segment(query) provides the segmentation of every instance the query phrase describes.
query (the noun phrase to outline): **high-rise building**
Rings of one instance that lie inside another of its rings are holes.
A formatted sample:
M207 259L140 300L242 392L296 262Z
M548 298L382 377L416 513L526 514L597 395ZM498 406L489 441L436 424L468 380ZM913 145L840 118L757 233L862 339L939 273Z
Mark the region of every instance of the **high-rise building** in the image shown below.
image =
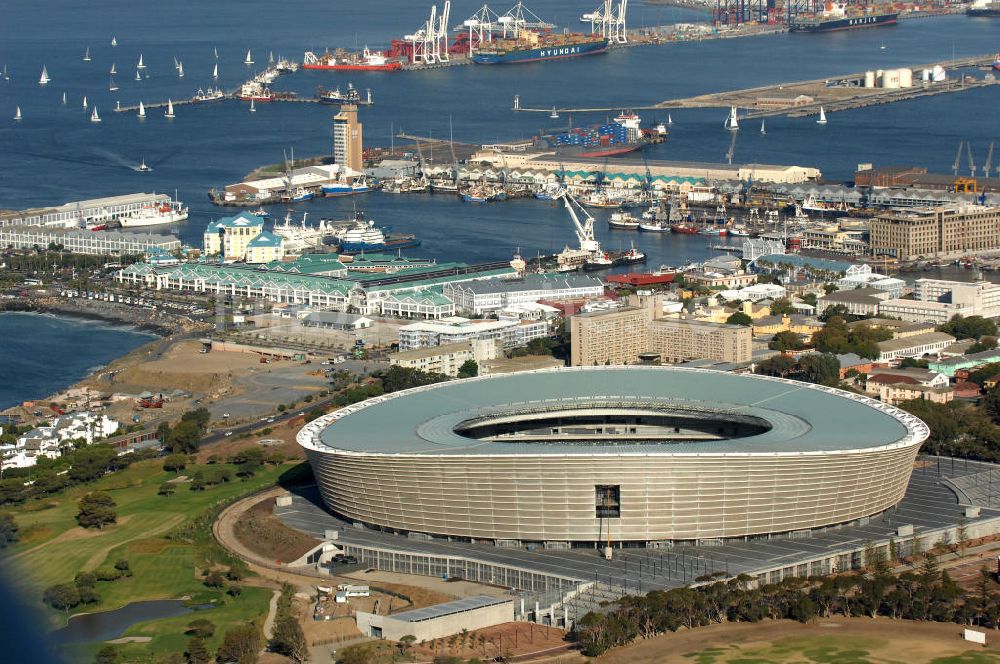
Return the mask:
M351 104L345 104L334 118L333 123L333 154L335 163L345 168L358 172L363 171L362 146L362 125L358 120L358 106Z
M945 207L916 209L903 212L894 211L881 214L870 221L870 244L873 255L889 255L901 260L909 260L938 257L955 257L1000 249L1000 208L969 205L958 208Z

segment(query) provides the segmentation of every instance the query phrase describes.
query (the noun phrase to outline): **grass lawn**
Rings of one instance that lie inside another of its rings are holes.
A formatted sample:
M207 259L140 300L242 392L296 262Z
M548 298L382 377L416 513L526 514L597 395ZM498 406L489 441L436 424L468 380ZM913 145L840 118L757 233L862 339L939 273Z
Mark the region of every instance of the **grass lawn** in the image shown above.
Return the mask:
M158 496L159 486L177 475L162 471L162 460L143 461L91 484L73 488L61 494L11 509L20 529L21 541L7 550L0 566L28 602L40 607L42 591L50 585L72 581L78 570L110 569L116 560L126 558L134 575L114 581L98 582L95 588L102 601L97 605L76 607L77 612L110 610L138 600L190 597L193 603L217 602L219 607L196 613L219 626L210 646L216 646L228 626L266 614L271 593L268 589L245 587L237 599L205 587L197 570L207 561L225 561L228 557L212 539L210 514L214 508L260 488L272 485L292 466L265 467L249 481L236 480L200 491L191 491L186 483L180 483L172 496ZM122 651L140 658L139 653L183 652L187 637L182 633L195 614L135 625L126 632L126 636L153 636L152 643L121 645ZM86 492L96 490L107 491L117 503L118 523L101 530L85 530L76 525L77 500ZM62 612L45 609L53 627L66 623L67 616ZM73 653L89 658L98 646L72 648ZM203 466L190 466L180 473L190 475Z

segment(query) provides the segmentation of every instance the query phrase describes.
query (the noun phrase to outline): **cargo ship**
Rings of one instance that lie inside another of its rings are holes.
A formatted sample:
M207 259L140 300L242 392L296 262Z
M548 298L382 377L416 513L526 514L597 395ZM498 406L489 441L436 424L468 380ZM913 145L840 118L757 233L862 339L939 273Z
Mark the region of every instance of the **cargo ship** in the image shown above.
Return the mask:
M538 136L533 139L534 148L554 151L561 155L569 155L581 157L605 157L623 154L638 150L647 145L664 141L667 135L664 128L646 130L641 127L641 117L634 113L626 112L614 118L613 122Z
M603 36L596 34L587 35L578 33L564 34L542 33L523 30L519 37L514 39L498 39L483 47L471 56L472 61L478 64L514 64L570 58L607 52L608 40Z
M790 30L794 32L805 32L818 33L895 25L898 19L898 12L890 9L878 10L861 12L848 10L847 4L828 2L824 11L808 18L796 19L790 25Z
M339 49L333 55L328 50L321 56L317 56L311 51L305 52L302 68L318 70L367 71L393 71L402 69L402 64L399 60L387 58L383 53L366 48L360 53L349 53Z
M966 15L973 17L1000 17L1000 0L988 0L984 2L975 2L968 7L966 11Z

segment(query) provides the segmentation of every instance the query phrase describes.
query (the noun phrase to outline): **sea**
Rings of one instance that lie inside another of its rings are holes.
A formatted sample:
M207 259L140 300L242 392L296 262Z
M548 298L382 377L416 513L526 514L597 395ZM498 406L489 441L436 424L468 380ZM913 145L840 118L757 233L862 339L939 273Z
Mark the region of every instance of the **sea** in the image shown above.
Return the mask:
M431 3L391 0L345 3L311 0L282 3L260 0L177 1L156 3L6 0L0 28L0 66L6 65L11 80L0 82L0 208L18 209L142 191L175 194L191 208L190 219L165 230L198 247L207 222L235 211L211 206L206 192L240 180L259 165L280 162L285 152L300 157L331 153L331 106L302 103L258 104L255 114L239 101L177 107L174 120L153 109L143 121L133 113L114 114L113 106L190 98L198 89L212 85L211 70L218 63L222 88L232 89L266 65L270 55L301 61L304 50L386 48L392 38L415 32L429 17ZM317 86L371 89L376 103L361 110L365 145L400 145L399 132L478 143L523 139L547 130L606 121L602 114L575 114L554 120L544 113L513 113L514 95L527 107L629 107L703 93L918 64L1000 50L1000 23L992 19L947 16L904 21L893 27L822 34L785 34L628 48L572 60L501 66L461 66L414 72L301 72L281 77L274 87L312 97ZM734 162L817 166L828 180L849 180L859 163L920 165L934 172L950 172L960 140L970 143L975 161L982 166L990 142L997 138L997 87L831 114L829 125L817 125L813 118L769 118L767 136L748 126L734 137L722 128L725 110L673 110L669 141L645 150L647 158L724 163L731 148ZM575 242L571 220L561 205L532 199L475 205L439 195L396 196L375 192L355 197L311 201L288 208L295 220L348 219L358 210L392 231L417 234L423 245L407 254L473 263L555 252ZM719 239L609 231L605 211L594 211L598 238L611 250L634 244L649 255L648 267L683 264L713 256ZM572 30L584 28L579 16L594 9L595 0L527 0L526 7L544 20ZM628 25L637 27L706 21L705 13L638 2L629 4ZM454 0L449 23L457 26L481 7L480 0ZM98 107L103 123L92 124L81 102ZM119 92L109 92L109 69L116 64ZM665 119L664 113L642 112L646 125ZM37 84L43 65L52 79L46 87ZM141 159L154 170L145 174L133 170ZM286 207L272 206L275 219L285 217ZM183 62L185 78L178 77L173 59ZM139 56L147 66L135 81ZM249 49L256 65L242 64ZM12 121L18 105L24 120ZM502 14L507 4L491 6Z
M82 319L30 313L0 313L0 377L0 411L27 400L41 399L69 386L105 364L154 339L155 335L120 326Z

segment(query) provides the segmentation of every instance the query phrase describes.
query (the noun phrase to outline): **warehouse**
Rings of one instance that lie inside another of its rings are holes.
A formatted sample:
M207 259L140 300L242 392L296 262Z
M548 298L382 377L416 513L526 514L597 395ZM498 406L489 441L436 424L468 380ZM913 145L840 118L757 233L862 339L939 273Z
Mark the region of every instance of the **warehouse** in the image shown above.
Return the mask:
M465 632L479 630L514 620L514 601L509 599L478 595L387 616L358 611L356 615L358 629L366 636L396 641L407 635L413 635L418 643Z

